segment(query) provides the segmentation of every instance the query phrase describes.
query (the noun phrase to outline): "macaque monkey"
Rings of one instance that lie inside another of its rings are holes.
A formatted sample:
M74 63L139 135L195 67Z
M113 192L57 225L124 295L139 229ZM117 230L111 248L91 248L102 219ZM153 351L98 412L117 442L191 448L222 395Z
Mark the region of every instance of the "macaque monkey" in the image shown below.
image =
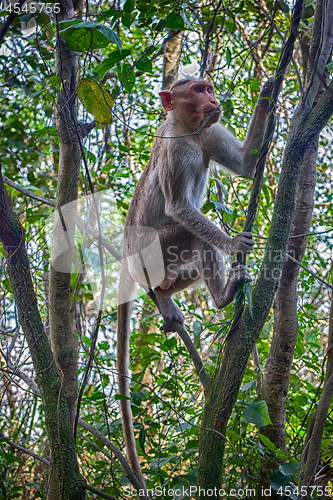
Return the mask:
M234 262L226 282L222 254L250 253L254 244L251 233L243 232L232 238L200 212L209 177L209 166L211 162L217 163L227 171L237 175L253 177L269 106L270 82L264 85L243 143L219 123L221 112L212 84L207 81L188 78L176 82L170 90L161 91L159 95L168 117L159 129L153 145L150 159L139 181L127 214L125 225L125 257L136 254L150 243L147 231L133 232L133 228L153 228L158 235L164 262L165 273L160 282L154 284L154 290L164 322L164 331L172 331L173 322L184 323L183 315L172 299L172 295L192 285L200 279L204 281L218 309L226 307L233 299L238 281L251 281L247 267ZM124 297L129 296L135 281L143 283L140 272L134 261L125 259L122 264L119 306L118 311L118 344L117 366L119 374L119 393L129 397L128 368L129 359L130 303L125 303ZM144 482L137 455L133 429L130 400L121 400L123 426L129 462L143 484ZM146 283L150 287L148 275Z

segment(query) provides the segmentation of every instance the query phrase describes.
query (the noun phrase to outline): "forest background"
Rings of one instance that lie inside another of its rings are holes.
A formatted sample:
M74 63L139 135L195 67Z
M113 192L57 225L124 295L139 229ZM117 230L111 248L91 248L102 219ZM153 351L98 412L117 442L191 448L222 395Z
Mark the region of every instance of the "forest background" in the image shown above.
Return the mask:
M258 209L252 225L256 246L247 263L254 280L226 310L216 311L205 288L189 289L176 298L186 317L186 329L167 335L161 331L162 320L155 305L143 294L135 303L131 336L132 404L138 452L148 488L164 490L163 498L206 498L194 487L221 489L210 498L243 498L250 488L252 498L324 498L332 495L333 425L331 399L333 391L332 224L332 138L333 86L332 82L333 0L264 3L264 0L195 2L126 0L113 3L63 0L54 4L21 3L17 12L6 1L1 12L0 47L0 236L1 284L0 307L0 387L1 391L0 498L48 499L133 498L140 485L126 462L117 392L116 353L116 278L119 270L117 259L124 218L138 180L148 160L156 129L165 117L158 98L159 89L169 87L176 78L191 75L212 79L222 106L222 123L243 139L262 84L273 76L275 80L261 163L265 170L257 192ZM251 196L251 179L235 178L213 171L202 211L232 235L243 230ZM50 259L54 211L69 203L67 222L76 247L62 254L61 265ZM81 222L72 217L76 199Z

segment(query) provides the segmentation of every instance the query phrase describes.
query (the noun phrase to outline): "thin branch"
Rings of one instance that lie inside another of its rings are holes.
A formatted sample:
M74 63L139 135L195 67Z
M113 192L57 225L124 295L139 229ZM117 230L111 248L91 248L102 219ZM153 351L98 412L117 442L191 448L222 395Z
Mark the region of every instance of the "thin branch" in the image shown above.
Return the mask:
M102 498L106 499L107 500L120 500L107 494L90 485L86 484L86 489L97 495Z
M81 432L78 430L77 429L77 434L79 435L93 447L98 451L108 458L112 463L121 473L125 475L125 472L123 468L118 465L116 461L112 458L113 457L101 448L95 443Z
M314 425L308 450L306 464L303 478L302 485L307 487L310 485L315 474L316 469L320 456L320 450L326 419L333 393L333 375L332 373L326 382L323 389L316 412ZM311 497L309 491L304 498L306 500Z
M286 41L281 31L274 21L273 19L266 10L260 3L258 0L253 0L253 1L259 8L270 22L271 24L274 28L276 32L280 37L285 45ZM302 96L303 92L303 87L301 77L294 58L295 57L291 56L291 60L296 74L301 94Z
M125 457L117 447L108 439L101 433L91 425L86 422L79 417L78 422L80 426L84 428L98 439L104 445L112 451L123 467L126 476L131 483L137 491L144 489Z
M290 255L288 253L284 254L292 261L296 263L310 274L316 278L314 279L316 279L326 286L332 290L333 290L333 286L331 285L317 274L313 272L307 267L303 265L298 261Z
M88 234L90 236L99 242L99 239L104 248L108 250L119 262L123 259L121 255L114 246L109 243L103 236L99 236L94 228L88 224L76 213L76 222L81 230L85 230ZM6 184L14 188L21 193L35 200L45 204L54 208L56 204L54 201L44 197L40 196L12 181L3 175L3 179Z
M48 199L38 195L31 191L21 186L8 178L4 175L2 175L3 179L4 182L11 187L14 188L21 193L35 200L50 206L55 207L56 204L55 201L51 200Z
M51 462L30 450L19 445L15 443L11 440L7 438L0 431L0 438L4 439L7 444L9 445L14 449L18 450L21 454L26 454L38 460L43 463L47 466L49 467ZM120 500L107 494L88 484L84 484L87 490L92 492L100 497L105 499L108 500Z
M191 358L196 371L202 384L205 389L211 380L205 368L202 360L200 355L197 350L190 336L184 327L184 326L174 321L172 325L174 329L178 333L182 340Z
M47 459L46 459L42 457L30 450L19 445L15 443L11 440L4 436L4 435L1 431L0 434L0 438L4 439L6 443L10 445L13 449L17 449L19 451L24 454L26 454L40 461L49 467L50 463Z
M0 33L0 43L1 43L5 36L9 28L16 17L17 15L17 13L13 10L9 15L7 19L1 28ZM27 0L19 0L14 4L18 6L19 6L20 10L26 1Z

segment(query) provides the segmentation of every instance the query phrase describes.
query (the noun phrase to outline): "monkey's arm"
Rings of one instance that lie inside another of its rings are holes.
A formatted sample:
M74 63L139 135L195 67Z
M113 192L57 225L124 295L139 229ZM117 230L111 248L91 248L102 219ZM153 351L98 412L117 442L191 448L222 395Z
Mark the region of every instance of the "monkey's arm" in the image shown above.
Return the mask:
M261 146L261 142L268 113L269 101L267 98L270 94L273 79L269 79L264 85L260 93L247 133L246 137L243 143L236 138L229 131L219 124L212 125L207 131L207 147L211 154L211 159L225 167L234 174L253 177L255 172L255 168L259 150Z
M192 165L178 158L178 162L170 163L175 166L172 172L165 168L160 170L160 179L162 191L165 199L165 213L200 239L217 247L226 254L233 255L239 252L248 253L252 250L253 242L251 233L241 233L232 238L224 232L223 232L211 221L202 214L191 201L193 184L196 182L195 176L191 177L196 166L194 161Z

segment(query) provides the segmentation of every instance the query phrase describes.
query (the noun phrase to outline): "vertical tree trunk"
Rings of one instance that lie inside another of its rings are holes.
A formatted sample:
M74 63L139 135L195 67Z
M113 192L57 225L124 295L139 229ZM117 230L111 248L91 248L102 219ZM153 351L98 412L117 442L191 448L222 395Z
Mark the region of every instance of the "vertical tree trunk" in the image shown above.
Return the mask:
M75 131L77 130L76 115L77 115L76 92L78 81L78 62L77 55L67 47L63 40L59 40L57 50L57 75L65 87L58 96L56 107L56 124L59 140L59 165L56 201L56 214L61 220L61 207L68 203L75 201L77 197L81 155L79 138ZM50 275L50 333L52 348L57 364L62 373L64 390L67 398L68 406L72 422L74 421L75 407L77 392L77 353L78 345L77 338L71 328L70 301L70 277L72 257L74 226L74 216L72 222L66 216L66 239L65 243L69 248L61 256L61 265L57 267L57 261L51 266ZM62 241L53 241L54 245L61 245ZM63 233L55 237L64 238ZM75 212L75 205L72 211Z
M290 373L298 331L297 306L297 285L300 267L297 262L291 260L287 257L282 270L279 286L275 299L273 339L264 372L262 394L267 404L270 417L273 425L261 429L261 433L265 434L278 448L285 449L285 415ZM318 140L314 137L307 147L303 161L300 180L287 251L289 255L301 263L303 259L309 237L296 235L308 235L312 216L316 171L316 160L318 145ZM316 5L314 24L310 45L305 98L309 101L311 106L315 106L320 96L325 67L329 60L332 49L332 41L331 24L333 20L331 14L327 15L321 0ZM263 462L262 469L262 481L265 488L269 487L269 480L273 464L268 460Z
M45 330L41 320L37 304L37 300L31 277L28 256L26 251L24 231L18 219L9 207L7 195L3 185L2 177L0 171L0 240L4 247L7 263L7 270L19 316L19 320L29 347L36 374L36 381L40 390L45 414L45 421L52 454L53 468L58 487L57 496L69 500L85 500L85 483L79 471L76 455L76 451L68 409L62 386L62 382L56 367Z
M163 70L162 89L169 89L172 85L177 79L182 47L183 36L184 32L180 30L170 30L169 35L167 39L164 54L163 66Z
M270 417L273 425L261 428L260 432L266 436L280 449L285 449L285 414L289 383L289 378L298 332L297 305L297 287L299 272L299 265L286 257L282 270L279 286L275 296L274 305L274 332L269 355L265 367L262 389L262 397L266 401ZM292 222L290 236L286 253L301 263L306 249L313 208L316 170L316 161L318 142L316 138L305 153L298 190L295 209ZM273 465L269 460L262 463L262 486L268 489L270 476ZM284 254L279 257L284 259Z
M59 141L59 154L58 175L55 218L64 230L55 232L53 242L58 248L62 246L68 249L60 255L61 263L51 262L49 286L49 309L50 335L52 350L62 378L62 387L66 397L70 420L72 428L74 423L77 393L77 370L78 340L71 327L70 287L71 269L75 227L74 223L75 217L66 217L66 222L62 222L62 206L72 202L74 214L76 208L73 203L77 198L81 156L77 119L78 56L67 47L63 39L58 36L56 58L56 72L62 87L57 96L55 114L55 120ZM59 500L59 489L61 485L51 466L47 500ZM74 7L71 0L61 0L61 19L67 19L74 16Z

